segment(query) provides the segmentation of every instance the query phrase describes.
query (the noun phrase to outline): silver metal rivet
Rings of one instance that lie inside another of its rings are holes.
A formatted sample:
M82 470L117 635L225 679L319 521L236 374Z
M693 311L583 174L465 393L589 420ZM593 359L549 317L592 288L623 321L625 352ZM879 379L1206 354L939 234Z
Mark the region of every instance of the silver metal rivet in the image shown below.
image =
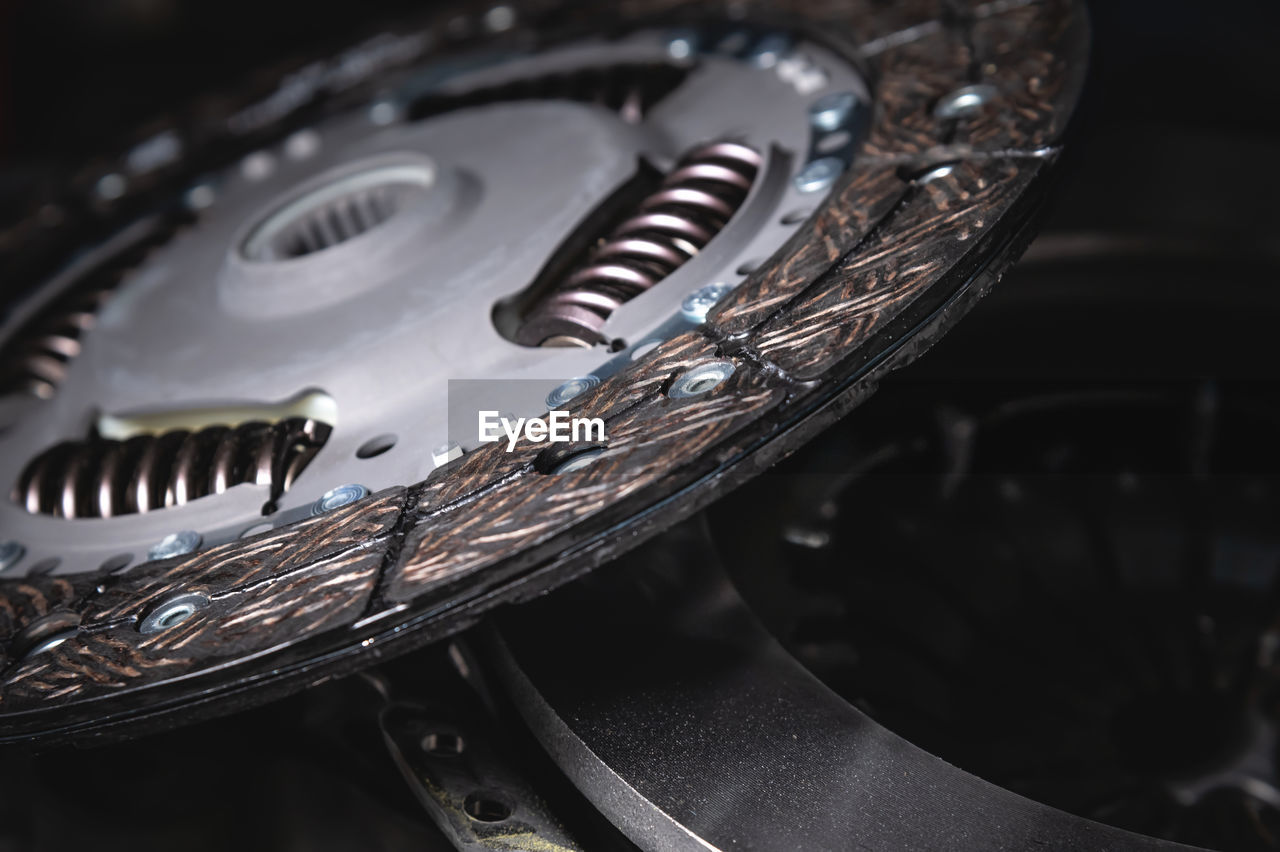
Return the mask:
M347 484L327 491L313 504L312 514L317 515L349 505L369 495L369 490L360 484Z
M710 392L727 380L735 372L735 365L729 361L710 361L698 365L685 372L674 381L668 393L669 398L677 399L694 397Z
M933 168L916 178L916 183L922 184L926 184L938 179L946 177L952 174L956 168L951 163Z
M138 628L140 633L148 635L157 633L176 626L186 621L209 604L208 598L198 594L181 594L161 604L144 617Z
M824 154L833 154L847 147L852 141L852 135L846 130L837 130L819 136L814 145L815 150Z
M79 633L80 616L64 611L54 611L32 621L20 634L29 644L22 653L22 659L27 660L56 648Z
M284 150L287 157L296 160L303 160L309 158L319 151L321 139L318 133L313 130L307 129L296 132L287 138L284 144Z
M858 97L853 92L838 92L825 95L813 103L810 109L810 120L814 127L825 132L834 131L846 125L858 101Z
M753 47L749 59L751 64L759 68L772 68L790 47L789 39L783 35L771 34L761 38Z
M0 543L0 572L6 571L13 567L22 559L26 552L25 547L18 542L10 540Z
M689 320L699 323L703 322L710 311L723 297L733 290L733 286L725 282L717 282L702 287L688 295L682 303L681 308L682 314Z
M568 380L553 390L546 398L545 402L550 409L556 409L566 404L600 383L600 379L593 375L589 375Z
M834 157L826 157L809 162L805 167L796 177L794 181L796 187L799 191L807 193L819 191L831 186L844 169L844 161Z
M986 84L977 84L962 87L955 90L941 99L936 106L934 112L936 117L944 119L955 119L973 115L998 94L998 90L993 86Z
M77 628L70 628L51 635L43 639L33 646L26 654L23 658L29 658L49 651L57 647L76 635L79 632Z
M262 150L248 155L241 161L241 174L250 181L260 181L265 179L273 173L275 168L275 158Z
M690 58L696 52L697 46L696 35L690 32L682 32L671 35L667 43L667 52L672 58L681 60Z
M578 453L565 460L552 470L553 474L569 473L586 468L605 452L604 448L591 448Z
M95 186L95 192L100 199L110 201L118 199L124 195L127 187L125 179L121 174L111 173L100 177Z
M369 112L369 118L372 123L381 126L388 125L396 121L399 115L399 109L393 102L385 100L380 100L371 105Z
M150 560L160 560L188 554L199 548L202 542L202 536L198 532L190 530L184 530L170 534L149 550L148 555Z
M491 8L486 12L483 18L483 25L491 32L503 32L512 28L516 21L516 12L511 6L499 5Z
M216 193L211 184L203 183L190 187L184 195L184 202L189 210L198 211L210 208L216 199Z

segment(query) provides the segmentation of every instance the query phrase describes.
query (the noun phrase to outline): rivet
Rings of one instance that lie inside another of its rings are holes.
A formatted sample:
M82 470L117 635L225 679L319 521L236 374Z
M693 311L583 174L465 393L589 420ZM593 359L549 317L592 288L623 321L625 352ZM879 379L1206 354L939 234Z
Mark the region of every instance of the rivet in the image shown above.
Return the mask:
M183 530L168 535L157 544L150 548L148 555L150 560L161 560L189 554L199 548L202 542L202 536L198 532L190 530Z
M810 109L810 120L814 127L825 132L832 132L846 125L858 101L857 96L851 92L838 92L825 95L813 103Z
M312 515L319 515L351 504L369 495L369 490L361 484L348 484L326 491L312 506Z
M725 282L717 282L702 287L688 295L682 303L681 308L682 314L689 320L699 323L703 322L710 311L723 297L733 290L733 286Z
M589 375L568 380L556 388L547 396L545 401L549 409L558 409L600 383L600 379L593 375Z
M941 99L936 106L934 112L936 117L944 119L956 119L970 116L976 113L999 93L994 86L986 84L977 84L962 87L955 90Z
M668 392L669 397L675 399L689 398L702 395L717 388L735 372L735 366L732 362L722 360L706 362L695 366L678 377L673 383Z
M843 161L835 157L825 157L813 161L807 164L794 180L795 186L799 191L807 193L819 191L831 186L844 169Z

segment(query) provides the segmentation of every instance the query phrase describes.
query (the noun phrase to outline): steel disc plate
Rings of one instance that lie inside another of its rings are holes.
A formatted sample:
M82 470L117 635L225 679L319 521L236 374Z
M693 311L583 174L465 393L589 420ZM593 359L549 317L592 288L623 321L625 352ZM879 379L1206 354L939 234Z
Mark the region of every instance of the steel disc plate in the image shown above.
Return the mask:
M184 554L86 572L11 571L0 580L0 631L5 649L0 684L0 735L5 741L93 736L188 720L299 688L458 631L498 603L522 600L567 581L683 517L776 460L863 400L883 373L916 357L991 286L1025 246L1081 85L1087 28L1082 9L1073 2L915 2L888 4L859 0L734 4L722 9L637 0L606 10L537 4L508 7L468 45L474 50L536 34L550 41L644 26L679 32L708 20L804 35L864 73L871 100L866 125L827 195L777 250L716 304L705 318L644 349L566 405L576 415L604 420L608 441L557 447L522 439L512 448L488 443L436 468L423 481L384 489L315 513L281 514L256 531ZM490 12L443 15L426 33L482 31ZM399 58L415 62L432 39L424 36ZM35 255L29 240L11 251L13 265ZM262 144L251 127L244 141Z

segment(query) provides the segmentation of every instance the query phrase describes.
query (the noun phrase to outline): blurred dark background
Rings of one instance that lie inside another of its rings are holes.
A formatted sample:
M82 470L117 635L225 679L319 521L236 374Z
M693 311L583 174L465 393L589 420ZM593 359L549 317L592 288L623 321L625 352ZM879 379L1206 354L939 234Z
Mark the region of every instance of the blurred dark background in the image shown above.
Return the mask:
M1239 299L1238 309L1213 315L1224 320L1187 335L1198 309L1185 307L1188 293L1205 302L1280 285L1280 188L1278 110L1280 106L1280 4L1254 0L1100 0L1092 5L1094 37L1093 74L1081 128L1058 199L1026 261L976 313L972 328L1036 300L1038 281L1058 298L1078 279L1134 281L1140 293L1107 321L1104 299L1069 317L1088 338L1093 320L1108 326L1121 372L1127 351L1165 353L1143 364L1166 364L1179 379L1225 362L1232 378L1246 378L1271 395L1280 377L1273 340L1280 299ZM430 849L432 831L393 771L373 731L366 686L347 680L255 711L132 743L82 751L0 754L0 850L149 848ZM169 0L0 0L0 215L12 215L29 198L131 135L135 128L200 96L231 90L344 46L382 21L423 12L423 2L304 0L196 2ZM1074 368L1070 357L1012 359L1019 381ZM1178 280L1169 290L1185 301L1176 326L1161 325L1164 277L1176 269ZM941 380L927 371L905 372L898 384ZM945 342L923 364L946 363ZM1202 356L1210 350L1231 354L1210 364ZM1229 847L1234 834L1208 835ZM1248 318L1247 334L1229 325ZM1013 322L992 326L1013 334Z

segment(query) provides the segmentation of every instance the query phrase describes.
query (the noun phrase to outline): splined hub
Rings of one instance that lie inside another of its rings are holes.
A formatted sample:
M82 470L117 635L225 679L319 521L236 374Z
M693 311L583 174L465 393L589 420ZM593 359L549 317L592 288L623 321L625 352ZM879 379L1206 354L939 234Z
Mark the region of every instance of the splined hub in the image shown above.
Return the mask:
M306 517L323 494L349 484L367 492L414 482L478 443L449 424L448 410L469 407L465 389L450 390L449 380L507 380L502 410L526 417L570 401L566 382L590 388L670 337L697 326L711 305L778 249L825 196L832 181L812 181L813 162L833 158L843 170L866 119L867 89L850 63L830 50L781 30L716 26L687 29L639 29L619 38L567 41L540 51L489 51L411 70L388 81L376 99L353 104L188 184L182 224L164 214L142 219L48 282L5 328L7 427L0 439L0 481L9 483L12 498L0 507L0 527L26 554L7 571L20 574L35 564L59 574L126 567L173 533L192 532L207 546Z

